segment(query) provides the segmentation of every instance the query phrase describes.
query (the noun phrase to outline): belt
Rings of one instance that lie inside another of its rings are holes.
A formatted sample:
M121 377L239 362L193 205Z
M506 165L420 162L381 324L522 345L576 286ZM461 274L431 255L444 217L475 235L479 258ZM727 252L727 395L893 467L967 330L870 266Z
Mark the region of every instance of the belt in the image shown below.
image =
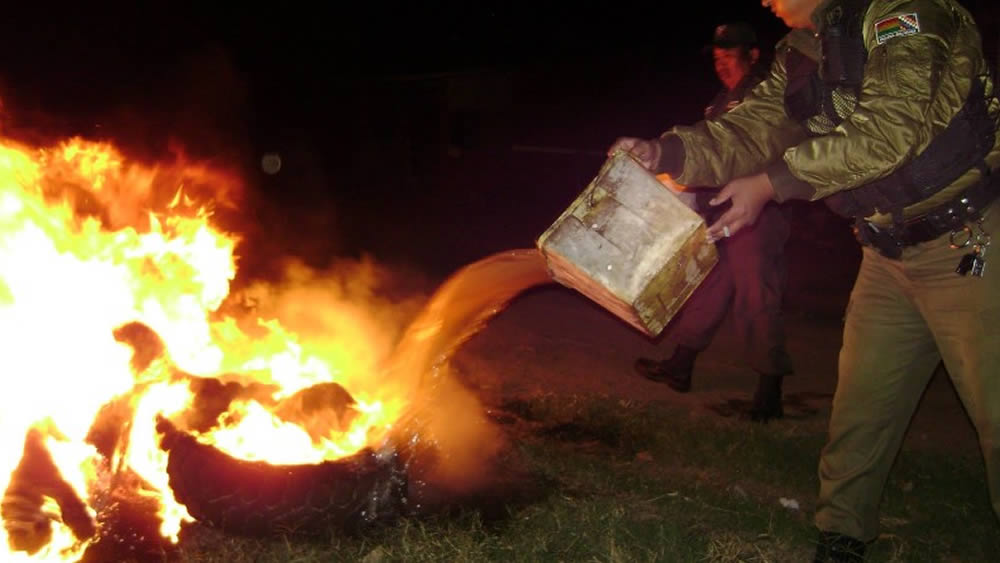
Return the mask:
M903 247L909 246L933 240L945 234L962 228L966 223L978 220L981 216L981 211L1000 195L1000 173L993 171L985 174L980 181L966 189L954 199L936 207L924 214L904 221L901 226L878 226L859 218L854 228L856 238L863 244L874 247L887 257L897 259L901 256Z

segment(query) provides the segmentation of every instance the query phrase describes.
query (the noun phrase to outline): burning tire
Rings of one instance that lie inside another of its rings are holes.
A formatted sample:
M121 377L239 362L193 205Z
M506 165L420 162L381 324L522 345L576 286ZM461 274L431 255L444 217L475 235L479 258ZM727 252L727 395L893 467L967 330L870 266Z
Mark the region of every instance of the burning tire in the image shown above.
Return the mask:
M83 501L63 478L43 442L44 438L39 430L33 428L27 434L21 460L11 476L11 480L0 501L0 517L8 536L8 541L11 548L33 554L48 544L51 538L53 521L59 519L68 526L79 541L95 536L96 529ZM59 515L53 515L44 508L44 497L52 498L59 506Z
M169 452L168 472L170 486L177 501L185 505L192 517L226 531L249 534L288 533L316 533L336 527L353 531L392 521L401 514L405 506L406 474L398 454L393 450L375 452L369 448L347 458L310 465L272 465L265 462L239 460L197 441L193 436L179 430L165 419L159 419L158 430L162 435L161 448Z

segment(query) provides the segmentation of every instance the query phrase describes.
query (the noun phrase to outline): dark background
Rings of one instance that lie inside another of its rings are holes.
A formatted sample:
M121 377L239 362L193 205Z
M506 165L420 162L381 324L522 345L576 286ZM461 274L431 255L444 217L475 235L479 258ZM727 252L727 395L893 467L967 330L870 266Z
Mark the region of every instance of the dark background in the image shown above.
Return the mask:
M247 181L248 246L240 250L245 266L254 267L254 257L293 253L320 267L333 257L369 253L379 260L409 263L433 273L445 273L497 251L530 246L597 173L607 146L619 135L654 136L675 124L696 121L718 86L703 48L718 23L743 19L756 25L765 50L788 30L754 0L726 2L689 2L568 4L499 2L435 3L373 3L365 7L279 3L198 5L172 2L147 8L70 6L21 7L5 15L0 26L0 85L5 133L40 142L70 134L112 139L130 155L155 161L176 141L194 156L241 169ZM980 18L988 54L1000 52L995 0L965 2ZM277 174L264 174L259 161L265 153L279 153L283 166ZM824 215L805 206L799 217L808 226Z

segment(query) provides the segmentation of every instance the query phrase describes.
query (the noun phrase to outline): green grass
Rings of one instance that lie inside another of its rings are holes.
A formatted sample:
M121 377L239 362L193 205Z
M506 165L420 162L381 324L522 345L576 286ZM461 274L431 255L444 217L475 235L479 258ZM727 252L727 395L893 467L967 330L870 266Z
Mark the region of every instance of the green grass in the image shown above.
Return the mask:
M822 425L782 421L764 426L715 417L695 416L667 405L641 405L603 399L551 396L503 404L505 426L516 447L509 455L527 475L529 493L489 507L471 505L451 513L403 520L394 526L354 536L334 530L327 538L240 538L196 525L184 532L178 550L179 560L215 562L426 561L558 561L777 562L810 560L815 532L810 521L817 487L816 464L825 437ZM915 451L903 451L891 476L882 505L883 535L870 548L868 561L989 561L1000 551L1000 529L988 502L981 459L977 457L950 457ZM780 499L797 501L799 509L783 507Z

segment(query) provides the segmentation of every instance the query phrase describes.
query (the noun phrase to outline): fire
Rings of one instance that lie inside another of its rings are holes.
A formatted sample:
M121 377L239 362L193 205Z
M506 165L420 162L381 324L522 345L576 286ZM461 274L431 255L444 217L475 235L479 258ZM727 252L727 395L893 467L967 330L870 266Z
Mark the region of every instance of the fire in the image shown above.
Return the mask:
M158 447L157 416L178 422L201 441L239 458L279 463L314 463L348 456L382 440L406 406L403 390L377 384L369 378L397 334L362 306L345 298L363 291L365 276L374 277L372 265L360 264L352 282L335 286L301 266L289 265L287 285L254 284L237 297L229 294L236 273L238 236L212 225L217 205L233 205L240 187L236 176L187 162L150 166L130 161L112 145L73 138L53 147L35 148L0 138L0 340L4 343L0 364L5 380L0 401L0 494L5 494L0 535L0 559L7 561L75 561L95 536L80 532L100 525L100 495L122 488L155 504L162 536L175 542L182 523L192 519L171 494L166 471L167 454ZM211 420L193 423L199 396L213 389L240 389ZM308 412L308 397L319 392L341 400L335 414ZM30 492L36 475L47 467L54 487L67 494ZM31 527L24 539L18 518L33 518L51 528L47 535ZM85 507L75 511L74 495ZM224 313L226 302L240 302Z

